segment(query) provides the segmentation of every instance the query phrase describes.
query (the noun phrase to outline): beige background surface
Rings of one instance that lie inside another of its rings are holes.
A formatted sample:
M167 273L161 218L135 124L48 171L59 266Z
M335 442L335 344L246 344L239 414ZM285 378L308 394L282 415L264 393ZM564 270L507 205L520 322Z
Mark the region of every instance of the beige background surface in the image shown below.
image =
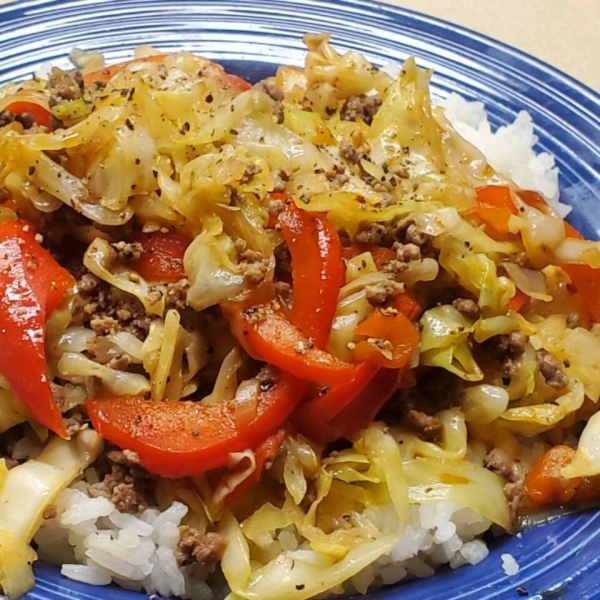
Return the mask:
M510 44L551 64L600 92L600 0L386 0L390 3L451 21Z

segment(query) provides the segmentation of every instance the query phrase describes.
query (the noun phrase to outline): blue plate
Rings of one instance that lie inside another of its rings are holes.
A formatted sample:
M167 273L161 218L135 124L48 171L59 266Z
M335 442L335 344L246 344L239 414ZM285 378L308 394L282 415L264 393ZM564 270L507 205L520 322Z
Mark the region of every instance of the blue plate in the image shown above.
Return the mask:
M600 96L573 79L531 57L478 34L423 15L365 0L320 1L316 0L203 0L23 0L0 6L0 83L27 77L46 61L67 66L67 54L73 46L104 51L111 62L129 57L133 46L146 43L164 50L191 49L219 61L230 70L254 82L274 72L277 64L303 64L302 34L311 31L330 31L339 50L360 50L378 65L416 55L419 65L435 69L433 92L440 98L454 90L471 100L484 100L494 127L512 121L521 108L531 112L539 139L538 150L555 154L559 168L562 199L575 207L571 219L574 225L589 237L600 238ZM441 573L430 580L416 581L370 595L370 599L435 600L512 600L522 597L538 600L560 598L564 600L600 599L600 513L591 511L563 517L525 531L520 538L504 538L493 543L490 557L479 565ZM37 566L37 588L28 595L29 600L89 599L142 600L143 596L122 590L94 588L63 579L56 568L41 564ZM509 578L502 572L500 555L510 552L522 567L517 575Z

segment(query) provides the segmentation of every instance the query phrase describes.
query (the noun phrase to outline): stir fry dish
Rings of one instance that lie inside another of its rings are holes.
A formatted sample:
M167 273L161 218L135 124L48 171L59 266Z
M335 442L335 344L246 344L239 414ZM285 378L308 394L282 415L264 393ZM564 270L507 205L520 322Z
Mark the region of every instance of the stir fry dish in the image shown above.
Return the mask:
M200 599L294 600L358 592L432 574L444 563L455 569L487 558L490 529L515 534L523 516L600 498L600 243L584 239L564 218L552 160L530 150L512 153L510 135L493 138L517 164L512 172L466 139L471 105L431 102L428 73L409 58L397 74L375 66L357 52L337 53L325 35L306 35L306 67L279 66L275 75L254 85L189 51L167 54L141 46L131 60L108 67L99 53L73 52L76 70L53 69L0 90L0 590L14 600L35 586L32 565L38 559L58 565L63 576L94 585L116 585L149 594Z

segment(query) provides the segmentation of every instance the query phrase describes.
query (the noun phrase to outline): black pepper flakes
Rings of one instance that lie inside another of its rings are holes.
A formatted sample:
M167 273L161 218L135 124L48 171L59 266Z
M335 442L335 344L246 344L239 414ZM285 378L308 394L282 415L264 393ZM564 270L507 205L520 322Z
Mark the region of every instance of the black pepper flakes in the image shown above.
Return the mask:
M134 125L132 121L128 118L127 118L125 122L125 124L130 131L133 131L134 129Z
M214 98L211 92L206 96L205 101L208 103L212 103L214 99Z
M28 169L28 175L30 176L34 174L36 169L35 166L30 166Z

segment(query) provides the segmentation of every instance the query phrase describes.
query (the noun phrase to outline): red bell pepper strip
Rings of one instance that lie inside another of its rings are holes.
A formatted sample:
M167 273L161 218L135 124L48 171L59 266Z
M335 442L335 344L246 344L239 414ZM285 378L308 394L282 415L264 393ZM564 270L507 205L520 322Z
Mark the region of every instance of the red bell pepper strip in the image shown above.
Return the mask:
M541 194L532 190L518 190L516 193L525 203L532 207L545 213L548 207L547 203Z
M529 302L529 297L525 293L518 289L516 289L515 295L509 301L508 305L510 309L516 313L520 312L525 305Z
M293 424L303 433L308 432L318 423L329 422L348 406L361 391L366 388L379 369L375 366L367 362L356 364L350 377L344 382L336 386L326 387L318 387L313 396L304 402L295 412L292 418Z
M298 409L292 418L292 422L306 436L322 444L328 443L341 438L350 438L353 434L369 425L398 388L400 371L393 369L377 369L366 363L357 366L355 378L346 384L314 398Z
M263 304L241 311L231 311L229 319L233 321L232 330L244 346L249 349L254 356L279 368L303 380L315 382L326 385L336 385L342 383L353 375L354 365L340 360L320 349L271 304Z
M47 128L48 130L53 131L52 116L48 109L41 105L33 102L21 101L10 103L6 108L6 110L14 114L30 113L32 116L36 124Z
M588 265L576 264L560 264L561 268L566 272L576 289L579 293L588 311L593 322L600 323L600 269L595 269ZM584 239L583 237L575 228L565 221L565 234L567 238Z
M282 427L258 446L254 453L255 457L255 469L245 480L240 483L225 497L224 504L228 505L238 500L243 497L253 488L257 485L260 480L263 470L267 465L271 461L276 457L289 432L286 427Z
M76 283L72 276L56 262L52 256L35 241L32 225L5 220L0 226L0 338L2 345L0 356L0 373L7 380L16 396L35 419L61 437L68 438L60 410L51 393L45 356L45 326L47 317L57 308L64 298L66 291Z
M390 304L390 306L405 316L411 321L415 321L420 316L422 309L420 305L416 301L408 292L404 292L396 297Z
M168 403L148 401L140 396L124 396L105 399L87 399L86 406L94 427L100 435L120 448L126 448L138 453L142 465L150 472L168 478L176 478L196 475L227 464L230 453L256 447L281 427L306 393L308 386L283 372L274 383L268 386L261 385L254 418L241 428L236 422L236 400L210 404L186 401Z
M336 229L326 216L311 214L298 208L292 201L287 201L278 218L282 233L289 249L291 256L294 297L289 320L318 348L323 348L327 343L332 322L336 311L339 291L344 282L344 272L341 243Z
M415 368L411 369L405 368L402 371L398 385L398 389L408 389L417 386L417 380L415 370Z
M354 350L354 358L358 361L366 360L380 367L397 369L405 366L418 344L420 337L418 331L407 316L401 312L394 314L389 314L376 310L357 326L354 333L359 336L365 336L369 340L359 341Z
M488 232L494 239L501 240L509 239L511 235L509 228L509 221L511 216L518 214L517 208L512 200L510 188L508 186L488 185L476 189L478 206L469 213L476 217L485 224Z
M132 238L143 245L143 251L139 260L136 265L136 270L145 280L172 283L179 281L185 276L183 258L186 250L190 243L189 238L173 233L167 233L155 232L150 234L138 233Z
M573 478L569 479L562 477L561 472L564 467L571 463L575 455L575 450L568 446L560 445L551 448L535 463L527 475L525 481L525 489L530 500L536 504L545 505L552 504L556 505L565 504L574 501L580 501L596 499L600 498L600 478L596 477Z

